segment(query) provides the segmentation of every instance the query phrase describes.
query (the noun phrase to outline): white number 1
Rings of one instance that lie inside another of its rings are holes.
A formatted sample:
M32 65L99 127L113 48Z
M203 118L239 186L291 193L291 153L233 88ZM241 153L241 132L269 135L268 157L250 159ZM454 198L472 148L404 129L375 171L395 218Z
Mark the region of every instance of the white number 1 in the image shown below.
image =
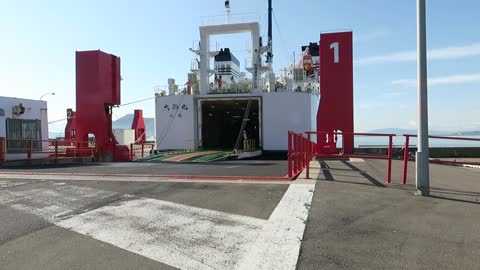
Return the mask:
M334 62L335 64L339 63L340 59L338 58L340 58L339 53L339 43L337 42L335 42L330 45L330 49L334 49Z

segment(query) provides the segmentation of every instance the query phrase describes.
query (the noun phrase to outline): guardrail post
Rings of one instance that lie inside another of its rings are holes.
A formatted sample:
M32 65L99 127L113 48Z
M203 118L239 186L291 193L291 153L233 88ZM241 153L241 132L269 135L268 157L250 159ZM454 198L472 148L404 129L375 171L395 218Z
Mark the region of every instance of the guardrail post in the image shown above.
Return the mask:
M292 151L292 144L291 133L289 130L288 135L288 151L287 155L288 165L288 177L293 177L292 168L292 155L291 157Z
M292 134L293 140L293 168L294 176L297 172L298 166L298 156L297 151L298 153L298 148L297 137L295 133Z
M0 166L2 166L6 158L5 139L6 138L0 137Z
M300 166L299 171L301 171L304 167L304 160L305 162L304 155L305 151L304 150L304 139L303 134L299 134L300 146L301 146L300 161Z
M307 133L307 148L308 146L307 153L307 162L306 175L306 179L310 179L309 172L310 165L311 159L312 148L311 139L311 134L309 133Z
M31 160L32 156L32 150L33 144L32 140L29 140L28 142L27 157L28 160Z
M130 160L133 161L134 154L133 151L133 143L131 143L130 146Z
M58 139L57 141L56 139L54 144L55 150L54 159L57 160L58 156Z
M409 135L405 135L405 141L403 163L403 170L402 181L402 185L406 185L407 181L407 175L409 156L409 140L410 136Z
M391 184L391 173L392 161L393 139L393 135L389 135L389 144L388 148L387 171L387 177L386 182L387 184Z

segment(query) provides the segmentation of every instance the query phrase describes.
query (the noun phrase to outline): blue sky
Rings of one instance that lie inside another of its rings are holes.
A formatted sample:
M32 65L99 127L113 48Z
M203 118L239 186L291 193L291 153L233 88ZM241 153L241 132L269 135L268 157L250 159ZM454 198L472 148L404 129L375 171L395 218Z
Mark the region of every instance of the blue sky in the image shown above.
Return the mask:
M53 91L57 95L45 97L49 104L49 121L64 118L66 108L75 106L75 51L99 49L120 56L122 60L122 99L124 103L153 96L154 85L165 85L168 77L176 78L179 83L184 83L193 56L188 50L199 37L198 27L203 16L224 14L223 0L179 1L141 1L111 0L99 1L20 0L0 2L0 95L37 99L44 93ZM354 30L354 66L356 130L361 131L390 127L416 128L416 65L415 58L416 36L416 0L337 0L333 1L313 0L273 0L277 28L274 24L274 50L276 71L290 62L294 51L300 54L300 46L319 39L319 33L335 30ZM430 128L437 130L480 130L480 35L478 31L480 24L480 2L473 0L429 0L428 5L428 21ZM267 1L251 0L231 0L232 13L252 13L259 18L265 36ZM220 45L233 48L242 64L246 40L245 35L218 38ZM113 117L119 117L140 106L148 117L154 115L153 100L139 104L115 109ZM49 126L52 131L63 130L64 122Z

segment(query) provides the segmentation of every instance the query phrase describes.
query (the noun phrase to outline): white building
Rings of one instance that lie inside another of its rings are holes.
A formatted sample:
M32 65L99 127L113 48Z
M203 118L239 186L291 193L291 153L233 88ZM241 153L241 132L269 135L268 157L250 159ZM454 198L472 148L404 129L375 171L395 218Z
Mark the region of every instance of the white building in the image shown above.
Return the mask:
M31 145L33 154L31 158L43 158L48 156L48 125L47 102L40 100L35 100L6 97L0 96L0 138L6 138L6 160L27 159L27 150Z

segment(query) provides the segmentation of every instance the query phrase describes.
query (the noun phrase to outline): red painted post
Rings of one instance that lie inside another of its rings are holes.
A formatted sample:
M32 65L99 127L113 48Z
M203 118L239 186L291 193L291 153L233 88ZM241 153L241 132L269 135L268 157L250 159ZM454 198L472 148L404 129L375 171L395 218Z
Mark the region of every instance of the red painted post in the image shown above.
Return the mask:
M307 162L306 175L306 179L310 179L309 172L310 165L311 159L312 147L311 138L311 134L309 133L307 133L307 143L308 147L307 152Z
M133 161L134 154L133 153L133 145L131 142L130 149L130 160Z
M0 138L0 166L2 166L6 158L5 151L6 153L5 144L5 138L1 137Z
M406 139L405 140L404 152L403 169L402 181L402 185L406 185L407 183L407 172L408 168L409 150L409 140L410 136L409 135L405 135Z
M389 141L388 152L387 169L387 177L386 182L387 184L391 184L391 174L392 160L393 136L391 135L389 135Z
M300 163L300 170L302 170L305 166L305 141L302 133L301 135L299 135L300 142L301 146Z
M293 140L293 171L294 175L296 174L297 170L297 153L298 149L297 138L295 133L292 134Z
M54 143L55 150L55 154L54 155L55 161L58 157L58 140L55 140L55 145Z
M292 144L291 133L289 130L288 135L288 151L287 155L288 163L288 177L293 177L292 168Z
M298 138L297 134L294 134L294 174L297 174L299 165L298 158L299 158L298 154L299 148L298 142Z

